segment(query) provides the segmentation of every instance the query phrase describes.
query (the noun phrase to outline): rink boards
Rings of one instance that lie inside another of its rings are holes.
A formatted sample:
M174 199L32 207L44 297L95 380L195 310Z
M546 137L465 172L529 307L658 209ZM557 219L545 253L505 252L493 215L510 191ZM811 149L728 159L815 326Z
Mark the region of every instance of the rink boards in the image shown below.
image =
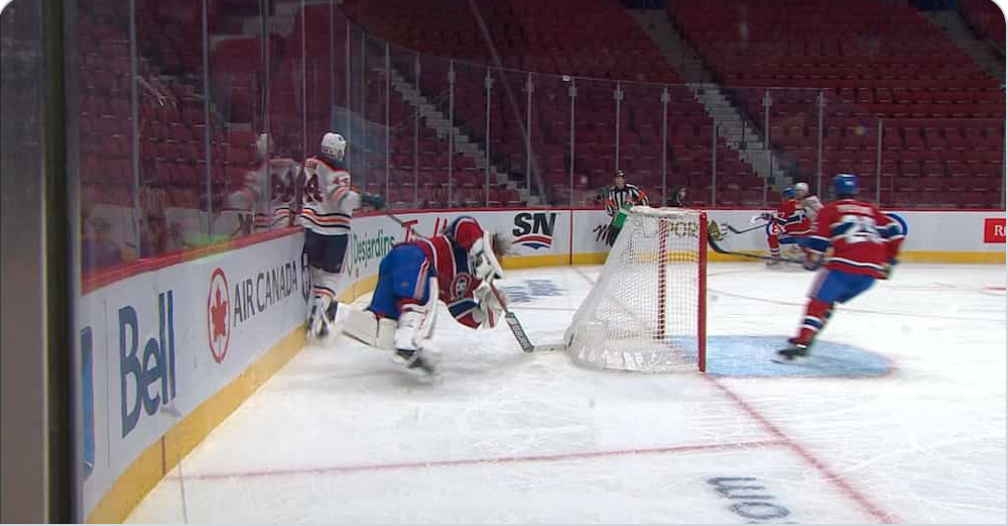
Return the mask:
M120 279L97 287L82 296L78 312L81 358L79 419L81 494L84 515L94 522L120 521L157 480L264 381L303 346L302 330L310 288L307 269L300 259L303 234L294 230L231 243L226 251L206 250L201 255L138 263L122 269Z

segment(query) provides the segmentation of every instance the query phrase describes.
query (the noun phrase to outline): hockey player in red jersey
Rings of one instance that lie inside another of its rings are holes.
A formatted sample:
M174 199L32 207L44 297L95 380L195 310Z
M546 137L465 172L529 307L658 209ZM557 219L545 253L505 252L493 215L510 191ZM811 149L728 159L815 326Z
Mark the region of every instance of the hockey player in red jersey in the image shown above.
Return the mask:
M870 288L876 279L888 279L905 234L902 225L895 219L885 215L873 205L856 199L858 188L856 176L849 174L839 174L834 179L834 192L838 200L824 206L819 213L817 231L803 243L807 251L806 268L815 269L823 263L824 254L828 248L833 247L833 253L825 262L825 269L821 271L810 293L805 315L796 337L789 339L790 346L778 352L780 359L789 360L806 356L817 335L829 320L836 302L845 303Z
M778 207L775 214L765 213L760 216L768 221L767 232L770 254L773 259L767 262L768 266L778 265L781 252L780 245L801 245L801 240L812 232L811 222L805 214L803 206L795 197L795 190L791 187L787 187L782 190L783 201Z
M452 222L442 234L398 244L380 262L377 284L368 310L381 318L397 320L393 341L395 350L394 360L411 372L434 373L434 362L428 352L431 348L430 341L437 312L436 304L439 299L458 322L471 328L493 327L502 314L504 308L490 287L491 281L504 277L499 258L507 251L506 242L497 235L483 230L475 219L464 215ZM356 324L348 323L348 332L358 338Z

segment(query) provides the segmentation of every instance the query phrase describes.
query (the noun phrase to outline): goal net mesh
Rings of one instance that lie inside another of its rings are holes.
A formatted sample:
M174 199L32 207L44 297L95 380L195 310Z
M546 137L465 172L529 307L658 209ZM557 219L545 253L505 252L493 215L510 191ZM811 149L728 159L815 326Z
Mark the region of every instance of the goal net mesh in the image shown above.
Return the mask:
M703 369L705 346L706 217L702 211L683 209L657 209L635 206L630 212L595 285L577 311L564 336L569 355L574 362L591 367L656 373Z

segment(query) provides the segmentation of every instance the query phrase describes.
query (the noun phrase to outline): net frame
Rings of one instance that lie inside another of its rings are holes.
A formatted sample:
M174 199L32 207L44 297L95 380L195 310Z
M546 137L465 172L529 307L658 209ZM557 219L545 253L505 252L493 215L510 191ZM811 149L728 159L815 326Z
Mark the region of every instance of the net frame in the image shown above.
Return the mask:
M706 248L707 216L702 210L657 208L636 206L630 210L624 227L611 250L597 281L575 314L564 338L570 358L577 364L595 368L657 373L706 370ZM656 295L647 290L649 286L657 288ZM694 231L696 235L694 244L689 234ZM688 314L695 314L695 325ZM686 228L685 234L677 229Z

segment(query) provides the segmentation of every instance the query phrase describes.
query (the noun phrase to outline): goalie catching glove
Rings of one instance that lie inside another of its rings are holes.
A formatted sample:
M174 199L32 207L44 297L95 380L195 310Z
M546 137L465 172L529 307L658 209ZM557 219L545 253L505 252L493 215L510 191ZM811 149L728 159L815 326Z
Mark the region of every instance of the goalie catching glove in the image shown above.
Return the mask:
M478 303L478 308L473 311L473 319L482 327L493 328L501 317L504 310L501 300L492 288L493 280L502 279L504 274L499 257L508 251L508 242L499 236L490 232L483 232L482 236L474 242L469 251L469 261L473 276L482 281L473 292L473 297Z
M474 277L490 284L493 280L503 278L504 273L497 254L503 255L507 250L503 245L502 240L490 232L483 232L482 236L473 243L468 253L470 266L473 272Z
M478 303L477 309L473 311L473 319L479 323L479 327L484 328L493 328L503 315L504 311L504 306L489 284L485 280L472 292Z

